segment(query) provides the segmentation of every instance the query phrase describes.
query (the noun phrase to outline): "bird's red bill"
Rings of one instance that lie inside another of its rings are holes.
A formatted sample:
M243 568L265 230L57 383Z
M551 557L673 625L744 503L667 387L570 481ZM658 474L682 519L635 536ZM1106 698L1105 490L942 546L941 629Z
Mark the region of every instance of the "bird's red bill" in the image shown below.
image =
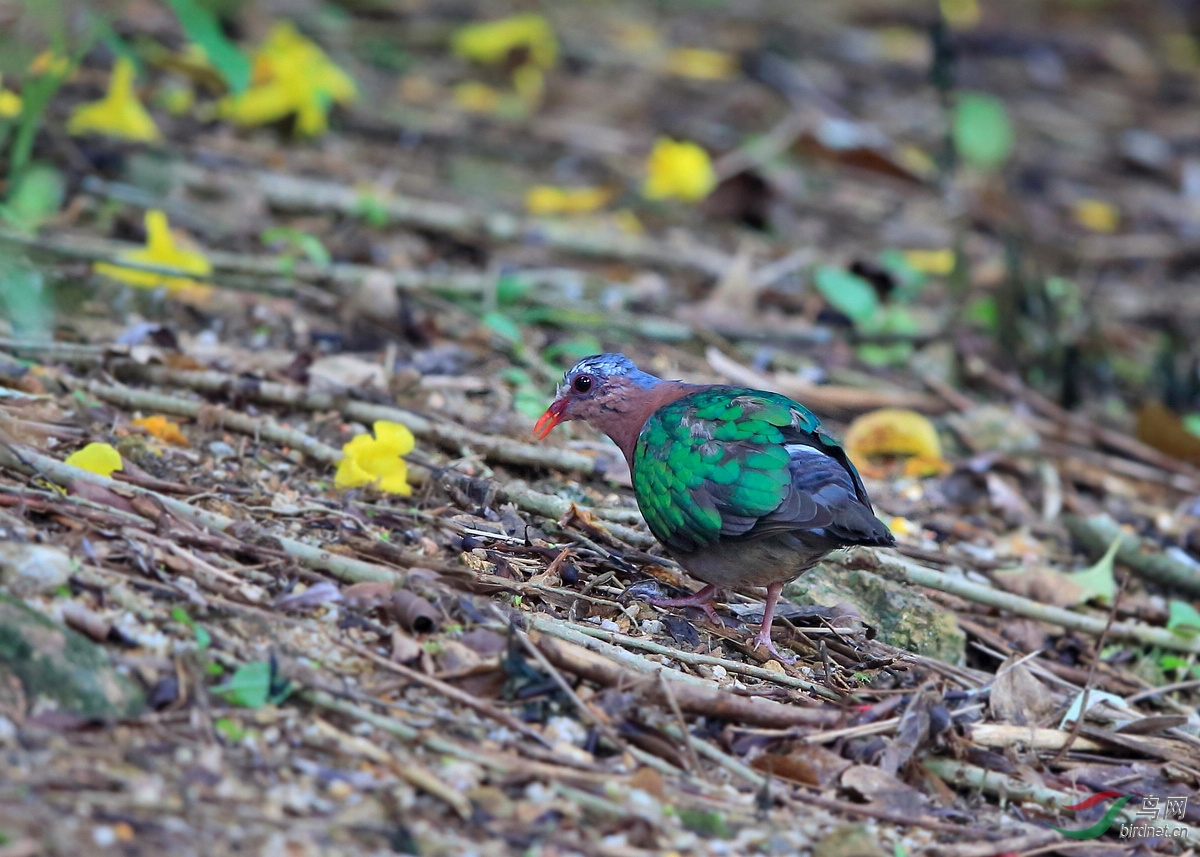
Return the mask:
M533 434L539 439L543 439L549 434L551 430L563 420L564 413L569 401L565 399L560 399L554 401L536 423Z

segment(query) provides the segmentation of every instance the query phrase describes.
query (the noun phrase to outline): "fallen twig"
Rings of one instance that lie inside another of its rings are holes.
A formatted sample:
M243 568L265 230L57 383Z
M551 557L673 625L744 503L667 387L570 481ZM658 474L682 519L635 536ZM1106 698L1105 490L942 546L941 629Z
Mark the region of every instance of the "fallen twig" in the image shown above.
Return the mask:
M1115 559L1143 577L1164 586L1174 588L1194 597L1200 596L1200 567L1171 557L1146 541L1124 531L1118 523L1106 514L1089 516L1065 515L1062 523L1092 557L1097 558L1103 555L1115 540L1120 540Z
M736 362L714 347L706 349L706 357L713 370L739 384L774 391L788 396L817 411L840 413L855 413L881 408L907 408L930 413L941 413L948 407L941 398L923 393L900 390L873 390L842 386L812 384L796 376L762 373Z
M1104 632L1106 621L1101 618L1039 603L1027 598L981 585L925 567L889 551L854 551L841 561L852 567L865 568L912 584L950 593L969 600L1069 629L1099 636ZM1186 638L1167 630L1136 623L1117 622L1112 625L1110 634L1113 638L1128 639L1177 651L1200 653L1200 638Z

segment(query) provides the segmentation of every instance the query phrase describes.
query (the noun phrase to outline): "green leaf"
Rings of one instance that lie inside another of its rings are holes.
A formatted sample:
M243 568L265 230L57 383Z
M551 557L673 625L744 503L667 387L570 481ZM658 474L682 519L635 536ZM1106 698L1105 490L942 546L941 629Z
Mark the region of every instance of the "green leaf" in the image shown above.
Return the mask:
M983 93L965 92L960 94L954 109L952 135L956 151L961 159L971 166L984 171L990 171L1001 167L1011 154L1014 142L1014 134L1005 106L999 99Z
M229 703L243 707L257 709L266 704L271 691L271 665L266 661L256 661L239 666L227 683L214 687L213 691L226 699Z
M514 399L514 410L532 419L540 417L545 410L547 404L546 397L537 389L531 386L521 386L516 392Z
M1065 574L1066 578L1081 588L1081 603L1094 600L1102 604L1111 604L1117 590L1113 567L1115 558L1121 543L1121 536L1117 536L1103 556L1092 566L1081 571Z
M1189 603L1179 599L1171 599L1168 603L1168 614L1167 629L1182 637L1193 638L1200 634L1200 612Z
M8 321L14 333L31 338L42 338L48 336L53 324L54 312L45 289L44 279L41 272L17 260L7 259L0 255L0 316Z
M219 733L228 741L235 744L241 741L246 735L246 730L241 724L229 718L220 718L213 723L216 731Z
M679 808L677 811L680 822L687 829L703 837L724 839L730 837L730 832L722 815L718 811L689 808Z
M251 64L247 57L224 35L216 18L209 9L203 7L195 0L166 0L175 13L188 39L201 47L228 87L235 94L240 94L248 88L251 77Z
M363 190L357 197L354 208L355 214L360 217L370 226L377 228L387 227L390 219L386 204L369 190Z
M986 296L971 301L966 307L964 313L964 319L969 323L988 331L994 331L998 327L999 317L998 307L994 298L990 296Z
M928 276L911 266L900 251L893 249L888 249L879 254L878 261L896 282L896 289L891 293L890 297L893 302L912 302L928 283Z
M263 231L260 236L260 242L265 245L282 244L285 248L299 252L314 264L323 266L331 264L331 255L322 242L315 236L297 229L286 227L277 227Z
M565 368L569 367L582 358L603 352L603 345L597 337L591 334L582 334L556 342L546 348L543 352L543 357L550 362L557 362Z
M2 209L4 219L16 228L32 232L55 214L61 206L65 193L65 180L58 170L46 164L34 163L21 172L13 182Z
M499 277L496 284L496 300L499 305L504 306L518 302L530 294L533 289L533 283L528 279L516 274L504 274Z
M1123 698L1112 693L1091 688L1087 695L1087 711L1103 702L1108 703L1120 709L1129 709L1128 705ZM1069 724L1080 718L1084 699L1084 693L1080 692L1075 698L1071 706L1060 722L1059 728L1064 729ZM1082 712L1085 717L1087 712Z
M867 280L838 267L823 265L817 268L814 275L814 286L830 306L847 316L857 325L864 323L878 311L880 303L874 288Z
M1190 413L1183 416L1181 419L1183 425L1186 430L1193 435L1200 436L1200 413Z
M502 337L512 342L520 342L522 338L521 330L514 321L504 314L493 312L486 314L482 319L483 324Z

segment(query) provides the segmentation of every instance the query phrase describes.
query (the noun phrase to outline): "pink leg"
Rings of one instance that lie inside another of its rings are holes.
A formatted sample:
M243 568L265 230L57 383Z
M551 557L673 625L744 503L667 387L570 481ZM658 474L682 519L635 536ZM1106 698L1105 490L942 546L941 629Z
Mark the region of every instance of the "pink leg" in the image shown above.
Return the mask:
M648 599L648 603L657 607L698 607L702 609L711 622L717 625L723 624L713 608L713 599L718 589L713 585L707 585L691 596L679 598L655 599Z
M768 585L762 623L754 641L754 648L762 646L766 648L768 652L783 663L791 664L797 661L795 657L783 655L775 646L770 635L775 608L783 587L783 582Z

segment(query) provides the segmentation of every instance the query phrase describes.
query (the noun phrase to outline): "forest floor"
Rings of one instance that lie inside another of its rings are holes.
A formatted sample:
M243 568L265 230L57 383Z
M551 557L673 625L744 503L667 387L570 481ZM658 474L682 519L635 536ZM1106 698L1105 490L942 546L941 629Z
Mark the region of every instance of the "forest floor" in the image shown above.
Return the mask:
M931 38L929 8L897 2L543 3L561 53L532 96L512 90L512 69L472 65L447 47L463 24L512 12L504 3L360 2L242 6L239 37L249 46L289 17L358 82L358 99L333 110L328 134L297 141L287 121L255 130L161 106L154 94L194 85L183 64L148 63L141 86L164 139L150 146L66 134L72 110L103 93L112 56L98 46L50 103L32 154L64 177L65 205L36 232L0 231L0 272L11 329L0 340L0 665L0 855L683 854L947 855L1186 853L1200 838L1200 694L1200 438L1190 432L1200 311L1200 53L1179 5L1042 3L947 4L958 26ZM837 554L791 587L774 638L799 659L787 666L750 647L762 593L729 593L717 627L699 613L650 607L646 594L696 588L649 536L615 446L578 423L536 442L530 432L566 366L597 350L621 351L660 376L776 389L810 406L839 438L859 416L883 427L863 477L898 547ZM144 289L96 271L144 243L146 211L158 210L212 265L196 282ZM414 437L403 494L337 484L343 446L380 422L404 424ZM645 157L664 135L712 152L718 187L702 204L642 198ZM183 44L170 7L139 1L114 10L114 33L127 44ZM527 212L533 185L600 188L603 206L577 215ZM111 445L123 466L108 478L63 462L90 442ZM954 111L980 91L998 98L1008 117L971 117Z

